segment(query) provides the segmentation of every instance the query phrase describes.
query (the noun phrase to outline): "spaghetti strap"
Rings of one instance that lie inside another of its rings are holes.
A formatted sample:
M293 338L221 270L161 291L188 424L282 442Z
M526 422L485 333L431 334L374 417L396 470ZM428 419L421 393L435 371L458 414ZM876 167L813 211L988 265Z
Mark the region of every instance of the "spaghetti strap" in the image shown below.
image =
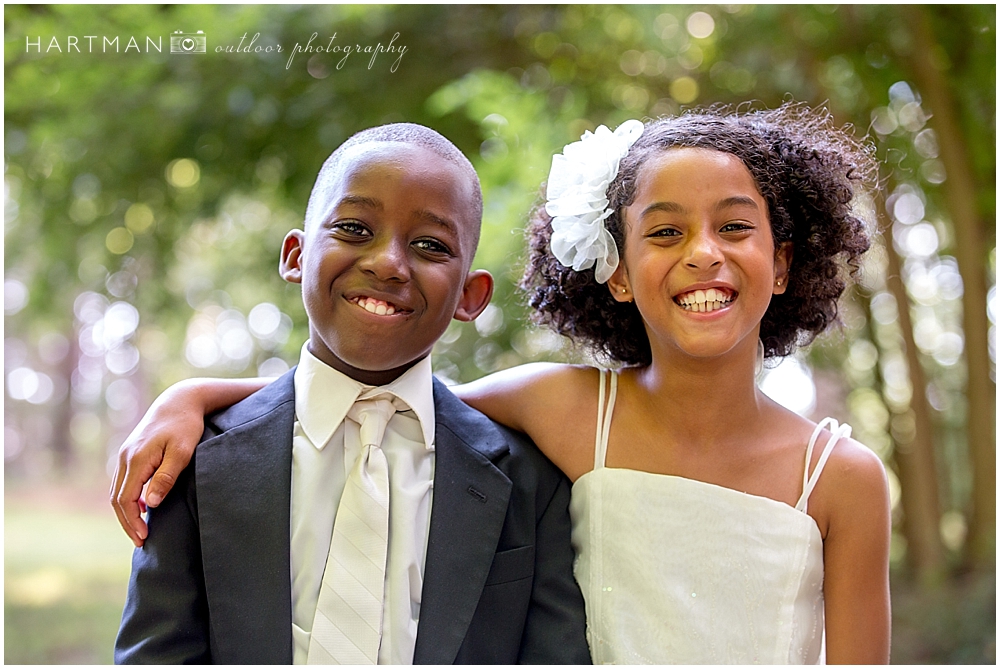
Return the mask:
M806 452L803 476L803 492L795 507L798 511L807 512L808 499L816 485L820 475L828 460L836 443L841 439L851 437L852 427L846 424L840 425L835 419L827 417L817 425L810 439ZM828 424L831 436L825 445L815 468L810 477L809 472L809 466L811 462L814 448L819 436Z
M616 397L617 383L617 373L612 371L600 369L597 421L594 462L594 470L604 468L612 413ZM610 375L607 404L605 402L605 379L606 375Z

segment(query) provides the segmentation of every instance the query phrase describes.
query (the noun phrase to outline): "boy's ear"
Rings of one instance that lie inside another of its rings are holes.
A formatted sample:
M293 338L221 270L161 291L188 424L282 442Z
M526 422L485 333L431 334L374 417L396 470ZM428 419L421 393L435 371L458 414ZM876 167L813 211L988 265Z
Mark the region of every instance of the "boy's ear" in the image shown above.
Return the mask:
M789 278L789 271L793 255L793 244L790 240L781 243L775 251L774 268L774 285L771 293L778 295L783 294L787 290Z
M470 271L467 277L454 315L454 319L465 322L472 321L480 315L489 303L494 289L494 280L490 273L485 270Z
M279 273L284 280L291 283L302 283L302 255L305 233L301 230L296 229L289 232L283 240L279 267Z
M632 302L634 298L629 284L628 275L623 263L619 262L618 266L610 277L607 282L607 286L614 299L619 302Z

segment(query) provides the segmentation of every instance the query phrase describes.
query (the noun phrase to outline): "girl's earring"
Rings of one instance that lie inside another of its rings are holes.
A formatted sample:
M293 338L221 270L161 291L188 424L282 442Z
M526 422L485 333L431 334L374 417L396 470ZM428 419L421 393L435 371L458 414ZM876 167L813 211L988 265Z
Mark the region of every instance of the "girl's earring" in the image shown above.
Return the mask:
M759 377L763 370L764 357L765 353L763 343L761 339L758 339L758 344L756 357L755 364L755 376Z

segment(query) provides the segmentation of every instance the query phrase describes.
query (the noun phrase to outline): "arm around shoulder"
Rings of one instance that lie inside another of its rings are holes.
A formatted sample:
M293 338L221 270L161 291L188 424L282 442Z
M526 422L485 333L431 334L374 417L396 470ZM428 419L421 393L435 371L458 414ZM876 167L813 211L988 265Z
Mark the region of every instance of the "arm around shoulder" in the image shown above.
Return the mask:
M837 446L824 474L828 498L829 518L828 532L824 542L824 593L826 610L827 662L831 664L884 664L889 662L891 619L889 584L889 546L891 534L891 513L887 481L883 464L872 450L849 438Z
M573 480L591 468L593 457L592 447L596 418L598 372L591 367L552 363L530 363L498 372L473 382L451 389L459 398L499 423L528 435L545 455Z
M148 533L146 525L140 515L140 497L144 485L149 481L145 502L151 507L156 507L172 488L179 474L188 464L204 428L204 416L218 409L234 404L266 385L267 379L192 379L176 383L159 396L120 448L110 493L111 503L124 530L137 546L141 546Z

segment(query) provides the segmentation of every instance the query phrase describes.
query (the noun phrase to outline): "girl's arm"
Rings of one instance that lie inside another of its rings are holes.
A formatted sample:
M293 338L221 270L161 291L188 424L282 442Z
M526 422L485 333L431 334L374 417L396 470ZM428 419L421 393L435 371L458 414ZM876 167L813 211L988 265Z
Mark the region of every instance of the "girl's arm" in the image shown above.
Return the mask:
M858 442L848 439L835 447L820 483L825 487L824 503L828 508L829 525L824 544L824 592L826 612L826 658L828 664L888 664L890 643L889 547L891 531L890 503L884 467L875 454Z
M171 488L181 471L186 467L203 432L205 415L238 402L268 384L272 379L190 379L171 386L158 397L120 448L110 492L111 503L124 530L137 547L142 545L148 533L146 525L140 515L146 504L156 507ZM144 503L140 498L143 486L149 480Z
M528 435L545 455L573 481L593 467L593 436L596 429L598 374L594 368L553 363L530 363L498 372L473 382L452 389L459 398L496 421Z

